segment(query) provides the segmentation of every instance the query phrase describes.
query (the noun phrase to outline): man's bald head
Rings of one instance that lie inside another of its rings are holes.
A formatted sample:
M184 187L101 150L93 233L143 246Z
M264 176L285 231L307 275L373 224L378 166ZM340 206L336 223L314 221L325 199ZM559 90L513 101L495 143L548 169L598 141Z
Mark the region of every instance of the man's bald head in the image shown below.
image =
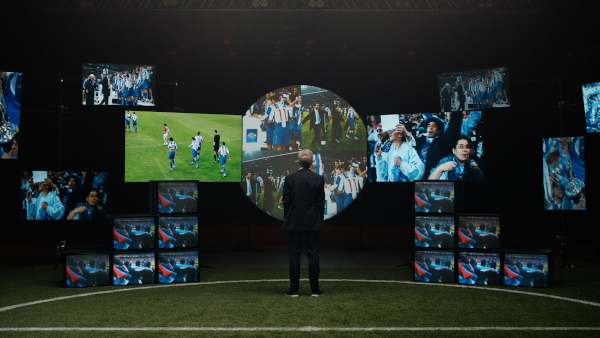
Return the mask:
M310 168L313 162L313 154L311 150L307 149L304 149L299 152L298 156L298 160L299 164L302 168Z

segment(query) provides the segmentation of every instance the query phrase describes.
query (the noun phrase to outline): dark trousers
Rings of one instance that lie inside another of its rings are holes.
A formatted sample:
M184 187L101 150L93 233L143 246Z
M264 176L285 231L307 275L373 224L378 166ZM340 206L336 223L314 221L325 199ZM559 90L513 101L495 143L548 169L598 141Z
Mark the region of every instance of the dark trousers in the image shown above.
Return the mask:
M306 243L308 260L309 276L311 291L315 292L320 290L318 282L320 270L319 256L320 230L310 231L291 231L287 230L288 242L288 246L290 269L289 267L290 290L294 292L298 292L300 275L300 258L303 239L305 239Z
M102 105L108 105L108 103L110 92L104 92L103 90L103 95L104 97L101 103L99 104Z

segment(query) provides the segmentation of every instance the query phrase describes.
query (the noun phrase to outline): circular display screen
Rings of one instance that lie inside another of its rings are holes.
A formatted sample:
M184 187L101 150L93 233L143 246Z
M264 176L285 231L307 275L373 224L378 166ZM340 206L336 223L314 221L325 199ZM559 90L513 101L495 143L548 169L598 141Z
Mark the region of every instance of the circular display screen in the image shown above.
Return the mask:
M348 207L357 197L367 180L367 156L366 129L358 114L348 102L331 91L310 85L295 85L274 90L259 98L245 113L243 120L243 142L242 179L241 186L249 199L259 208L276 219L283 220L282 194L285 177L301 168L297 162L298 152L303 149L310 149L314 154L313 171L324 177L326 201L325 210L325 219L329 219Z

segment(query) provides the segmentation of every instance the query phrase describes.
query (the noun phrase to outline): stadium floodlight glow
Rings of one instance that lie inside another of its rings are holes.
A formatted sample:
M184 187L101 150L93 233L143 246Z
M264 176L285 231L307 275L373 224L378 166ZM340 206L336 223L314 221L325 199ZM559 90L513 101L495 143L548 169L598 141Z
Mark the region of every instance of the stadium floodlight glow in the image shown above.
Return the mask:
M86 7L86 1L82 0L80 1L79 1L78 5L80 9L85 9Z
M310 0L308 3L309 7L314 8L316 5L316 1L314 0Z
M324 1L322 0L317 0L317 7L322 8L324 5Z
M266 0L261 0L260 3L261 6L263 7L267 7L268 3L268 1Z
M493 5L493 2L492 1L488 1L486 4L486 9L492 9Z
M89 8L93 8L95 4L94 3L94 2L90 0L88 1L87 2L87 7Z
M411 7L411 2L408 0L404 0L403 2L403 6L407 8Z
M178 4L178 0L171 0L171 4L172 6L176 6Z
M485 2L481 1L480 1L477 6L479 7L477 8L481 10L485 8Z
M258 7L260 4L260 0L253 0L252 3L252 4L254 7Z

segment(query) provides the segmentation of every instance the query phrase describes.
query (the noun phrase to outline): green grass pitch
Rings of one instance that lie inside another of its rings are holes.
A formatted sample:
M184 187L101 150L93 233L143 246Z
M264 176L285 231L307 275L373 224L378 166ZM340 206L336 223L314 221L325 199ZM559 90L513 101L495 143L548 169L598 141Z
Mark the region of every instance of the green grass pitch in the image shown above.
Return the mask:
M153 180L197 180L201 182L241 182L242 126L242 115L174 113L170 112L149 112L141 111L136 113L138 117L138 133L133 128L125 130L125 182L147 182ZM226 167L227 177L223 177L219 163L214 163L212 145L215 128L221 137L221 142L225 142L230 151L231 159L227 161ZM175 170L171 171L168 156L168 150L162 139L162 128L165 122L168 126L173 137L178 146L178 154L175 159ZM205 138L200 153L199 168L189 164L192 160L192 151L189 145L193 136L197 135L200 130Z

